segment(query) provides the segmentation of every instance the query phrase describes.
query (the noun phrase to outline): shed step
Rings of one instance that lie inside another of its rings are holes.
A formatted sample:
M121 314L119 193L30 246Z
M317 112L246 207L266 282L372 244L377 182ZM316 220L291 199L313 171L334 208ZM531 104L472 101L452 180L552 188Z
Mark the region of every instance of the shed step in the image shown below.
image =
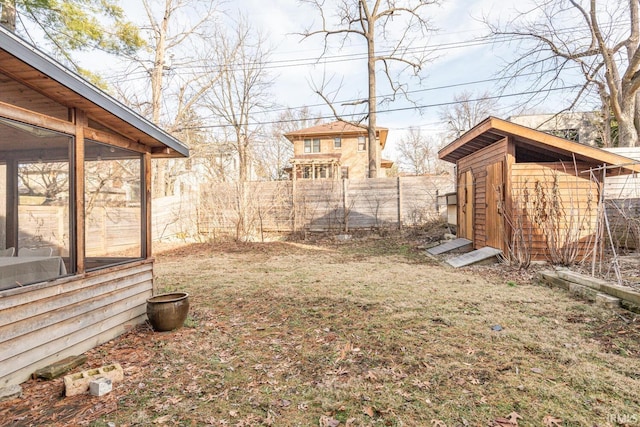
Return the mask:
M437 255L445 253L450 251L457 250L471 249L472 241L464 238L456 238L456 239L449 241L443 243L439 245L432 248L427 249L427 252L432 255Z
M497 262L497 256L503 252L498 249L490 247L484 247L479 249L466 253L454 258L447 260L448 264L456 268L470 265L482 262L491 261L493 257Z

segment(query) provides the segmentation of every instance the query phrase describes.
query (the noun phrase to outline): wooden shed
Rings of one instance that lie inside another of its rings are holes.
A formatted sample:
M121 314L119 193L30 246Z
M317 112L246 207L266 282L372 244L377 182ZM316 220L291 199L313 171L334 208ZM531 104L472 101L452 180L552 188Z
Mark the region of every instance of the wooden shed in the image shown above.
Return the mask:
M12 34L0 27L0 388L24 382L36 369L68 356L79 354L118 335L146 318L146 298L152 295L153 261L151 254L151 162L154 157L188 157L188 149L179 141L125 106Z
M611 175L640 171L640 166L632 159L596 148L573 142L490 116L479 124L439 151L440 159L456 164L457 192L457 218L458 236L471 240L475 250L487 246L499 249L508 256L515 251L528 251L532 259L557 261L555 251L575 250L577 258L587 255L594 246L595 237L598 232L597 215L604 173Z

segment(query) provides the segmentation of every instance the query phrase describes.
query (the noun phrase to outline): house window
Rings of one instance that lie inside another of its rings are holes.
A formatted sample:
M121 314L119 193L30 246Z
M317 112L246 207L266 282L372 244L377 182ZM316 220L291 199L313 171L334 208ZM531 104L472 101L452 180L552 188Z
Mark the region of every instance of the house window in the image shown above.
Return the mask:
M304 153L319 153L320 151L320 139L305 139L304 142Z
M85 246L86 252L85 264L88 271L136 259L143 258L142 248L143 236L142 232L144 200L142 196L143 170L142 157L140 153L102 144L92 141L85 141L85 224L86 235Z
M316 175L315 174L316 179L321 178L332 178L332 169L330 165L321 165L317 166L315 171Z
M312 175L312 167L310 166L304 166L302 172L302 178L306 179L310 179Z
M69 263L73 240L70 236L72 206L72 171L70 159L73 137L68 135L0 117L0 149L3 153L10 152L14 157L0 158L0 253L9 250L7 254L31 257L54 257L51 262L34 260L25 263L4 277L0 273L0 290L52 279L73 272L74 265ZM7 195L12 195L13 204L9 205Z
M341 149L341 139L340 137L336 137L335 139L334 137L334 149Z
M365 151L366 149L366 138L363 136L359 136L358 139L358 151Z

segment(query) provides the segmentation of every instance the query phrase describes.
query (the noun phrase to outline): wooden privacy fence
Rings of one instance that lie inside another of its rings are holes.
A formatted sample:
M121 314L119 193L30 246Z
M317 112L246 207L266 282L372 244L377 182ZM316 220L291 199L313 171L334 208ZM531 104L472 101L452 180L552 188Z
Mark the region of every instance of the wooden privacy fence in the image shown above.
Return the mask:
M357 229L394 228L419 225L439 216L447 207L438 205L438 195L453 191L454 185L450 176L409 177L354 180L339 180L248 182L242 188L236 183L217 183L175 196L154 199L152 209L152 232L154 241L166 239L185 239L231 235L238 237L257 236L264 232L329 231L347 231ZM95 208L87 219L87 256L100 256L139 248L140 222L140 208ZM53 206L21 206L19 213L20 238L25 246L58 246L61 255L68 254L68 213L65 207Z
M604 188L606 213L613 241L616 246L629 249L640 249L640 177L637 173L617 176L606 176ZM640 147L621 147L617 148L608 148L607 150L630 158L640 162Z
M440 215L447 206L438 206L438 195L453 191L454 187L452 178L446 175L352 180L310 180L263 182L247 182L242 189L236 184L225 183L203 189L200 194L199 233L213 235L217 233L241 233L242 228L246 234L254 235L263 232L328 231L347 231L355 229L385 228L420 225Z

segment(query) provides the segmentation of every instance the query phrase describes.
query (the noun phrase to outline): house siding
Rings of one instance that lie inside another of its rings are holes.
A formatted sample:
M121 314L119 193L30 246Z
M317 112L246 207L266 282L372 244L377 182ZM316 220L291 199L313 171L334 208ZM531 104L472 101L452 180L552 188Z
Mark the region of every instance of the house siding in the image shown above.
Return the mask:
M140 261L90 273L80 277L63 278L52 282L31 285L0 292L0 388L26 381L35 370L68 356L80 354L117 336L146 319L146 300L152 295L153 261Z
M294 142L294 157L310 156L314 154L336 154L340 155L340 160L341 166L346 166L350 169L348 173L350 179L355 179L366 178L366 168L368 161L368 155L367 151L358 151L358 137L341 137L342 141L341 148L336 149L334 146L334 139L337 135L330 136L301 138ZM304 139L320 139L320 153L305 153L304 148Z

